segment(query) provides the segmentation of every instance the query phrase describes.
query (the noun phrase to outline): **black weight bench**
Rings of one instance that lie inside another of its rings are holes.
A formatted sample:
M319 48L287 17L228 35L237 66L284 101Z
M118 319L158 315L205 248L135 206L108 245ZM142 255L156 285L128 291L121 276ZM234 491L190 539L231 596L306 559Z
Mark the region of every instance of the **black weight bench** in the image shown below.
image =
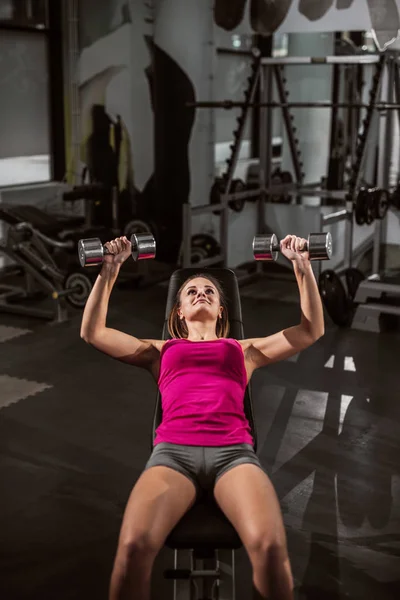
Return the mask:
M166 546L174 551L174 568L165 572L165 578L174 579L174 600L190 600L194 597L206 600L216 597L220 600L235 600L235 558L234 551L242 547L241 540L231 524L219 508L212 495L207 495L197 501L176 526L166 540ZM197 273L209 273L216 277L221 283L226 295L230 326L229 336L238 339L244 338L239 288L235 273L228 269L219 269L187 268L175 271L170 279L166 307L162 339L170 339L167 324L169 314L174 304L176 295L183 282L190 276ZM250 388L248 385L244 399L244 409L252 432L255 452L257 449L257 438L252 405ZM154 413L151 444L152 450L157 428L162 420L161 396L158 392ZM218 583L218 596L214 596L213 591ZM198 595L192 596L193 587L197 588ZM186 553L182 561L182 553Z

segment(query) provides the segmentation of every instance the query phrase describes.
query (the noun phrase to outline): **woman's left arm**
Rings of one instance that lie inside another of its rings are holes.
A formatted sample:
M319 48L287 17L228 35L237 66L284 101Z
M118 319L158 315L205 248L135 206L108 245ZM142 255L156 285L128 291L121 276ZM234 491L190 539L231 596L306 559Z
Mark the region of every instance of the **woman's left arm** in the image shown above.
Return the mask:
M301 319L300 324L283 330L275 334L262 338L247 339L245 343L245 356L253 365L253 369L288 358L313 344L324 334L324 320L323 309L318 287L310 262L308 252L304 251L305 240L294 236L287 236L281 242L281 251L292 263L300 294Z

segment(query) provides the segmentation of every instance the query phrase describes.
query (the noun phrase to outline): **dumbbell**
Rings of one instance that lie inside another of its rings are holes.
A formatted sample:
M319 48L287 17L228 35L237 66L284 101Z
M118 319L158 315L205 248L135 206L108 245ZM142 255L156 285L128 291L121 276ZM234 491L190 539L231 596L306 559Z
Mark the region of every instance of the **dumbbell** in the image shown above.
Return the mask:
M111 254L108 249L104 246L99 238L89 238L79 240L78 245L78 253L80 265L83 267L95 266L102 263L105 255ZM131 253L134 261L148 259L154 259L156 255L156 243L152 233L137 233L132 235L130 239L131 245Z
M276 261L278 258L278 254L280 251L280 245L277 236L274 234L267 234L265 235L256 235L253 240L253 252L255 260L260 261ZM304 250L309 252L310 260L329 260L332 255L332 235L329 232L325 233L310 233Z

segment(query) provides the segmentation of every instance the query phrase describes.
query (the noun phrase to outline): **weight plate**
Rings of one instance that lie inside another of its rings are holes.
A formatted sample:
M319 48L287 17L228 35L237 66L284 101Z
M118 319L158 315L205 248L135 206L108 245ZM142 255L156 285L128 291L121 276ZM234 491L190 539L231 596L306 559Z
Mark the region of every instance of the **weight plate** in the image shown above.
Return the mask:
M123 231L123 235L130 239L133 234L149 232L155 234L148 223L142 220L138 219L133 219L127 223L124 227Z
M224 185L224 184L221 178L216 178L210 192L210 204L220 204L221 202L221 194L223 193ZM215 210L217 211L213 211L213 214L218 215L222 212L219 210Z
M319 277L319 287L321 296L326 309L333 322L337 325L342 327L349 325L351 310L351 306L342 282L336 273L332 270L324 270Z
M291 184L293 183L293 179L292 174L288 171L282 171L281 175L281 179L283 184ZM281 197L281 203L283 203L287 204L291 202L291 196L290 194L286 194Z
M389 206L390 199L390 195L387 190L378 188L375 193L374 201L375 205L375 214L377 219L384 219L387 213Z
M230 193L242 193L246 191L246 187L243 181L239 179L232 180L232 183ZM236 212L240 212L243 210L245 203L245 199L238 199L229 201L229 205L232 210Z
M365 278L364 274L358 269L353 267L349 267L345 272L345 277L347 288L348 293L348 297L352 300L355 298L359 285Z
M282 174L279 168L278 168L273 172L271 174L270 186L272 187L276 185L280 185L283 183L282 180ZM277 193L272 193L269 195L269 199L271 203L281 203L281 196Z
M367 209L367 191L365 188L361 188L358 193L355 205L355 219L357 224L361 226L366 223Z
M377 192L376 188L369 188L366 193L367 194L366 199L366 214L365 221L367 225L371 225L374 221L376 217L375 200L376 192Z
M65 290L74 289L74 291L66 295L65 297L68 303L75 308L84 308L85 305L93 286L92 279L84 272L80 271L76 271L68 274L65 279L63 286Z
M393 207L398 210L400 209L400 182L395 189L393 191L391 195L390 202Z
M209 234L204 233L200 234L196 234L192 236L191 245L191 263L196 264L201 261L210 258L217 256L221 253L221 249L219 244L214 237ZM179 264L182 265L183 261L182 249L179 258Z

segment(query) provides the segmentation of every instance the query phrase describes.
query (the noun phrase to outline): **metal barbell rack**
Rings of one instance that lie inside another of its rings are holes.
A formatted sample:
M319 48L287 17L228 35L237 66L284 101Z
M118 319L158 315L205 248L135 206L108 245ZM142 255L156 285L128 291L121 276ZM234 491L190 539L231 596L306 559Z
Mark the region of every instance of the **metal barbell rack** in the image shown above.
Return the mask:
M344 219L346 226L346 238L344 263L346 268L352 265L353 219L353 208L355 200L356 188L349 194L344 190L332 190L318 189L319 183L303 185L302 171L294 145L290 144L291 156L296 178L295 182L288 184L271 185L272 108L281 108L284 114L290 108L330 108L337 107L376 110L383 114L387 111L397 110L400 118L400 97L396 97L396 103L390 98L385 101L371 100L370 104L341 102L272 102L272 79L274 75L279 88L279 77L282 68L287 65L378 65L384 60L385 64L395 63L397 68L394 85L400 92L400 82L398 74L398 56L388 52L384 55L375 54L344 56L262 58L259 65L260 73L259 79L261 91L260 102L253 102L249 98L247 104L260 108L260 129L265 135L260 135L260 165L259 188L237 193L221 194L220 204L207 204L193 207L189 204L183 204L183 266L188 267L191 263L191 220L193 215L215 213L218 209L220 218L220 243L221 251L219 255L198 263L198 267L219 264L227 265L228 229L229 201L234 200L254 200L257 204L257 233L265 233L265 201L268 195L285 193L295 197L312 196L336 200L346 206L344 210L321 218L321 226L325 226ZM197 102L190 105L199 108L214 108L227 109L243 106L245 102L233 102L225 100L217 102ZM289 119L284 119L289 142L295 138L293 126ZM360 178L361 160L357 166L357 182ZM369 135L369 124L365 128L364 135ZM262 270L261 265L257 265L257 273Z

